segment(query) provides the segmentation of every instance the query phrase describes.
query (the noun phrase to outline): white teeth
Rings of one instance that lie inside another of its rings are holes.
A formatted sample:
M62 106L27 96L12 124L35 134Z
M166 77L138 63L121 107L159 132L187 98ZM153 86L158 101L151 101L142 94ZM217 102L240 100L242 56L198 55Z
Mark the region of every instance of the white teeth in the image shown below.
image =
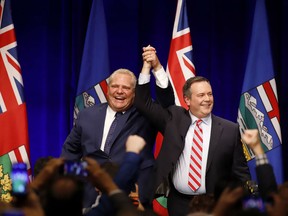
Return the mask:
M120 100L124 100L124 98L120 97L115 97L115 99Z

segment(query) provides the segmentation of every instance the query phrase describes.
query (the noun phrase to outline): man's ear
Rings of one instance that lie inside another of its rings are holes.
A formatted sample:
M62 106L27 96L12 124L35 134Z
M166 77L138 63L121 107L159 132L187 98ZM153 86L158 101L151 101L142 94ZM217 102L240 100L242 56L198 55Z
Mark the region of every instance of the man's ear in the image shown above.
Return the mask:
M190 98L186 97L188 96L183 96L185 103L189 108L190 105Z

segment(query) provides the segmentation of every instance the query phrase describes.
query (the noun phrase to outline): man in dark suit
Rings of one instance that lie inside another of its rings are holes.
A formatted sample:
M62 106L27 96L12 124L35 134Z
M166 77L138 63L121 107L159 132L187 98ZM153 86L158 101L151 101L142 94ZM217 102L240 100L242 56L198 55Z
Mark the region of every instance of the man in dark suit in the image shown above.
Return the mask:
M139 186L139 197L143 205L147 206L151 203L153 196L151 188L151 184L149 184L150 174L154 165L153 149L156 133L156 131L140 113L136 109L133 104L135 94L136 78L132 72L126 69L118 69L108 78L108 84L107 97L108 103L93 106L80 111L74 126L67 138L63 146L61 156L70 160L79 160L85 156L89 156L94 158L101 164L108 160L121 165L125 152L125 143L129 135L138 135L144 138L147 144L140 154L143 160L140 166L139 176L137 182ZM84 207L90 207L95 201L97 195L92 185L86 188L87 192L85 196ZM110 127L113 123L116 113L122 113L117 118L117 124L111 138L109 132ZM104 143L110 138L110 143ZM105 148L110 145L110 150ZM165 107L165 97L164 102Z
M151 98L149 80L145 82L139 82L136 88L135 105L140 112L150 120L153 124L164 136L162 147L156 162L155 179L154 192L160 184L160 183L168 179L170 183L170 192L168 196L168 210L170 216L176 215L179 216L188 214L188 205L192 197L198 194L213 193L216 185L220 182L234 180L245 182L250 179L250 174L243 151L241 143L239 129L237 124L216 116L211 113L214 103L212 89L208 80L203 77L195 77L187 80L183 88L183 92L184 100L188 107L188 110L182 107L173 105L167 108L163 108L158 104L154 103ZM201 147L198 147L197 157L198 169L197 183L199 188L193 189L188 185L190 173L195 168L190 165L190 159L195 160L196 156L190 156L192 147L192 139L194 135L194 129L198 127L197 132L201 131L201 139L199 134L197 140L201 140ZM156 50L152 47L147 47L143 54L143 67L140 76L149 76L150 71L152 64L161 64L157 61ZM201 129L196 124L197 120L201 120ZM161 77L166 76L162 73ZM159 72L153 71L157 74Z

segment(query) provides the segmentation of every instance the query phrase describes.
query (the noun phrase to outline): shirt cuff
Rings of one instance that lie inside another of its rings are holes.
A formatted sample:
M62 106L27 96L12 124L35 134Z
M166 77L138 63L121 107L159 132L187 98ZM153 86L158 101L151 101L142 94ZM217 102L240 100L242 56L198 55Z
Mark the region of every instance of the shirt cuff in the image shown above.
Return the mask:
M267 164L269 163L268 159L266 154L260 154L262 155L257 155L255 156L256 162L256 166Z
M141 73L139 74L138 83L140 85L142 85L150 82L150 76L152 75L149 74L145 74Z
M113 196L114 194L123 193L123 191L119 189L116 189L112 191L107 195L109 196Z
M160 67L162 68L156 71L152 70L153 75L155 76L156 84L158 87L163 88L163 89L168 87L168 82L169 84L168 77L168 76L163 67Z

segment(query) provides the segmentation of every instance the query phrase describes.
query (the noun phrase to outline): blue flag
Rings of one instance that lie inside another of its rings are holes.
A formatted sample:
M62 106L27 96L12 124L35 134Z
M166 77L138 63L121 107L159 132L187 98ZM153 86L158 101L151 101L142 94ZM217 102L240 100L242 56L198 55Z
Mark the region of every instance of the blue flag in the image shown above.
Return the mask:
M258 129L261 140L262 147L266 153L270 162L273 167L277 182L279 184L283 182L282 154L281 149L282 147L281 142L280 117L279 113L277 93L270 44L268 25L265 4L265 0L257 0L256 3L249 52L243 85L238 114L238 122L240 126L241 135L245 129ZM244 149L252 177L256 181L255 170L254 154L244 143Z
M74 119L80 110L86 107L102 102L106 102L106 98L105 94L107 89L107 84L106 80L110 74L109 59L107 36L106 21L104 7L102 0L94 0L92 4L86 36L83 54L82 58L80 74L78 83L77 94L74 112Z

